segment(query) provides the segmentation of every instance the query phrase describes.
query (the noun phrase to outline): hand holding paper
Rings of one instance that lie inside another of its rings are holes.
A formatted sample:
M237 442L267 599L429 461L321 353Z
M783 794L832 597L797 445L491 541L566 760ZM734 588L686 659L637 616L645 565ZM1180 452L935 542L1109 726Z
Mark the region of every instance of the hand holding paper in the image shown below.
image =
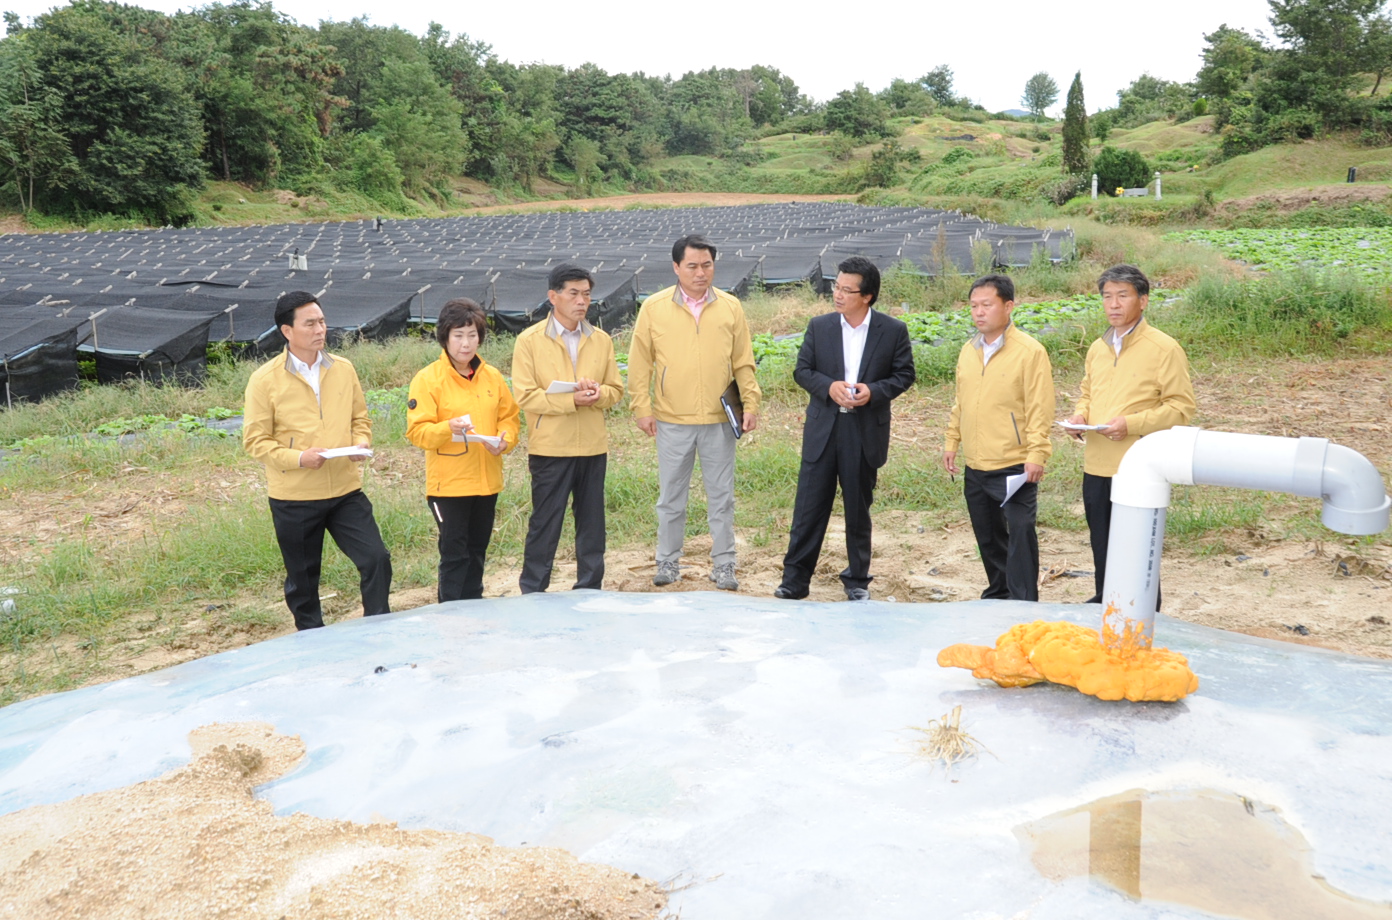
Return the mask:
M363 459L373 457L373 452L371 448L356 446L351 446L347 447L335 448L321 450L319 455L326 459L343 458L359 458Z

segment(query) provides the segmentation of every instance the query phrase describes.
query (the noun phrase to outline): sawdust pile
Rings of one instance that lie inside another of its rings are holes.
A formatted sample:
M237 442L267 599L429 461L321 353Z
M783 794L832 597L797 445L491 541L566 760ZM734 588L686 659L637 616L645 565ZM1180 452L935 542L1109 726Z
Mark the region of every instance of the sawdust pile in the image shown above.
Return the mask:
M252 797L252 788L284 774L305 755L303 743L260 722L209 725L191 732L193 763L144 783L0 816L0 916L29 918L204 918L340 920L506 918L510 920L621 920L656 917L666 905L665 895L657 884L608 866L581 863L561 849L499 847L483 836L426 830L409 832L387 822L364 825L301 815L275 817L269 803Z

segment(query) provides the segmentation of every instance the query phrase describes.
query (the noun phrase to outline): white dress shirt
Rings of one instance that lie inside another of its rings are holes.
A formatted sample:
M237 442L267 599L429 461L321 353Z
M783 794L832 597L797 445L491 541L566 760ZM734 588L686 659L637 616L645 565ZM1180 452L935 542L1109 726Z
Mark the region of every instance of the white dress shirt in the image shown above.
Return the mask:
M551 320L554 333L559 336L567 347L572 360L573 369L578 366L578 350L583 336L578 323L575 330L567 330L556 318L553 313Z
M989 361L994 354L998 352L1003 345L1004 341L1004 329L993 343L987 343L984 339L984 335L982 342L982 351L983 367L987 366Z
M290 360L295 371L309 383L318 401L320 401L320 373L323 363L323 355L322 351L317 354L313 364L307 364L290 352Z
M871 321L874 311L870 309L859 326L853 327L848 323L844 315L840 317L842 336L844 379L847 384L854 384L858 382L858 375Z
M1132 333L1139 324L1139 320L1123 333L1118 333L1115 328L1109 330L1104 335L1104 339L1109 340L1112 345L1117 356L1119 357L1123 347L1124 338Z

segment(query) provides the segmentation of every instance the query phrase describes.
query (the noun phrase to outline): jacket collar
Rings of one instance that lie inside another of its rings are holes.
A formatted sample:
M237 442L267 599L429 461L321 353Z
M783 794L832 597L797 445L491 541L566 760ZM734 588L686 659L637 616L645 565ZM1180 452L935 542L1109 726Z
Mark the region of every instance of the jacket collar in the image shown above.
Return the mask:
M282 354L282 366L290 373L295 374L294 366L291 360L291 354L287 345ZM333 365L334 359L328 351L322 349L319 353L322 359L321 369L326 370Z
M554 313L548 313L544 330L544 334L553 340L558 339L557 328L560 324L555 320ZM594 328L587 320L582 318L577 328L583 338L587 338L594 332Z
M676 306L683 310L687 309L682 295L683 293L679 284L674 284L671 288L671 294L669 300ZM704 301L704 306L709 306L720 300L723 293L713 285L708 288L706 297Z
M1144 332L1148 325L1147 321L1143 315L1131 328L1120 334L1121 346L1123 350L1134 340L1134 336ZM1118 337L1117 331L1114 327L1108 329L1102 336L1103 341L1114 350L1116 349Z
M985 347L984 333L976 332L969 341L970 345L979 351ZM1012 321L1005 329L1002 333L1003 340L1000 347L1003 348L1008 344L1010 338L1016 327Z
M473 373L472 378L466 378L456 370L448 354L442 349L440 356L437 360L450 375L461 380L478 380L480 370L487 363L476 353L470 363Z

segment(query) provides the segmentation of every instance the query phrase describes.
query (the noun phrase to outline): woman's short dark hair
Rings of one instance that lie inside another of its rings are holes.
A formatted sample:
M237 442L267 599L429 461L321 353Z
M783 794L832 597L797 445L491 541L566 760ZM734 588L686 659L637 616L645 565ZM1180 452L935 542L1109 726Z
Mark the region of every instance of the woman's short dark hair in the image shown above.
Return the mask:
M436 325L436 339L443 349L447 346L450 334L454 329L472 325L476 327L480 344L485 340L487 331L487 319L482 307L470 298L457 298L449 301L441 308Z
M1132 286L1138 297L1148 296L1150 289L1150 281L1137 266L1126 264L1119 264L1108 269L1102 273L1098 280L1098 289L1100 293L1107 282L1124 283Z

